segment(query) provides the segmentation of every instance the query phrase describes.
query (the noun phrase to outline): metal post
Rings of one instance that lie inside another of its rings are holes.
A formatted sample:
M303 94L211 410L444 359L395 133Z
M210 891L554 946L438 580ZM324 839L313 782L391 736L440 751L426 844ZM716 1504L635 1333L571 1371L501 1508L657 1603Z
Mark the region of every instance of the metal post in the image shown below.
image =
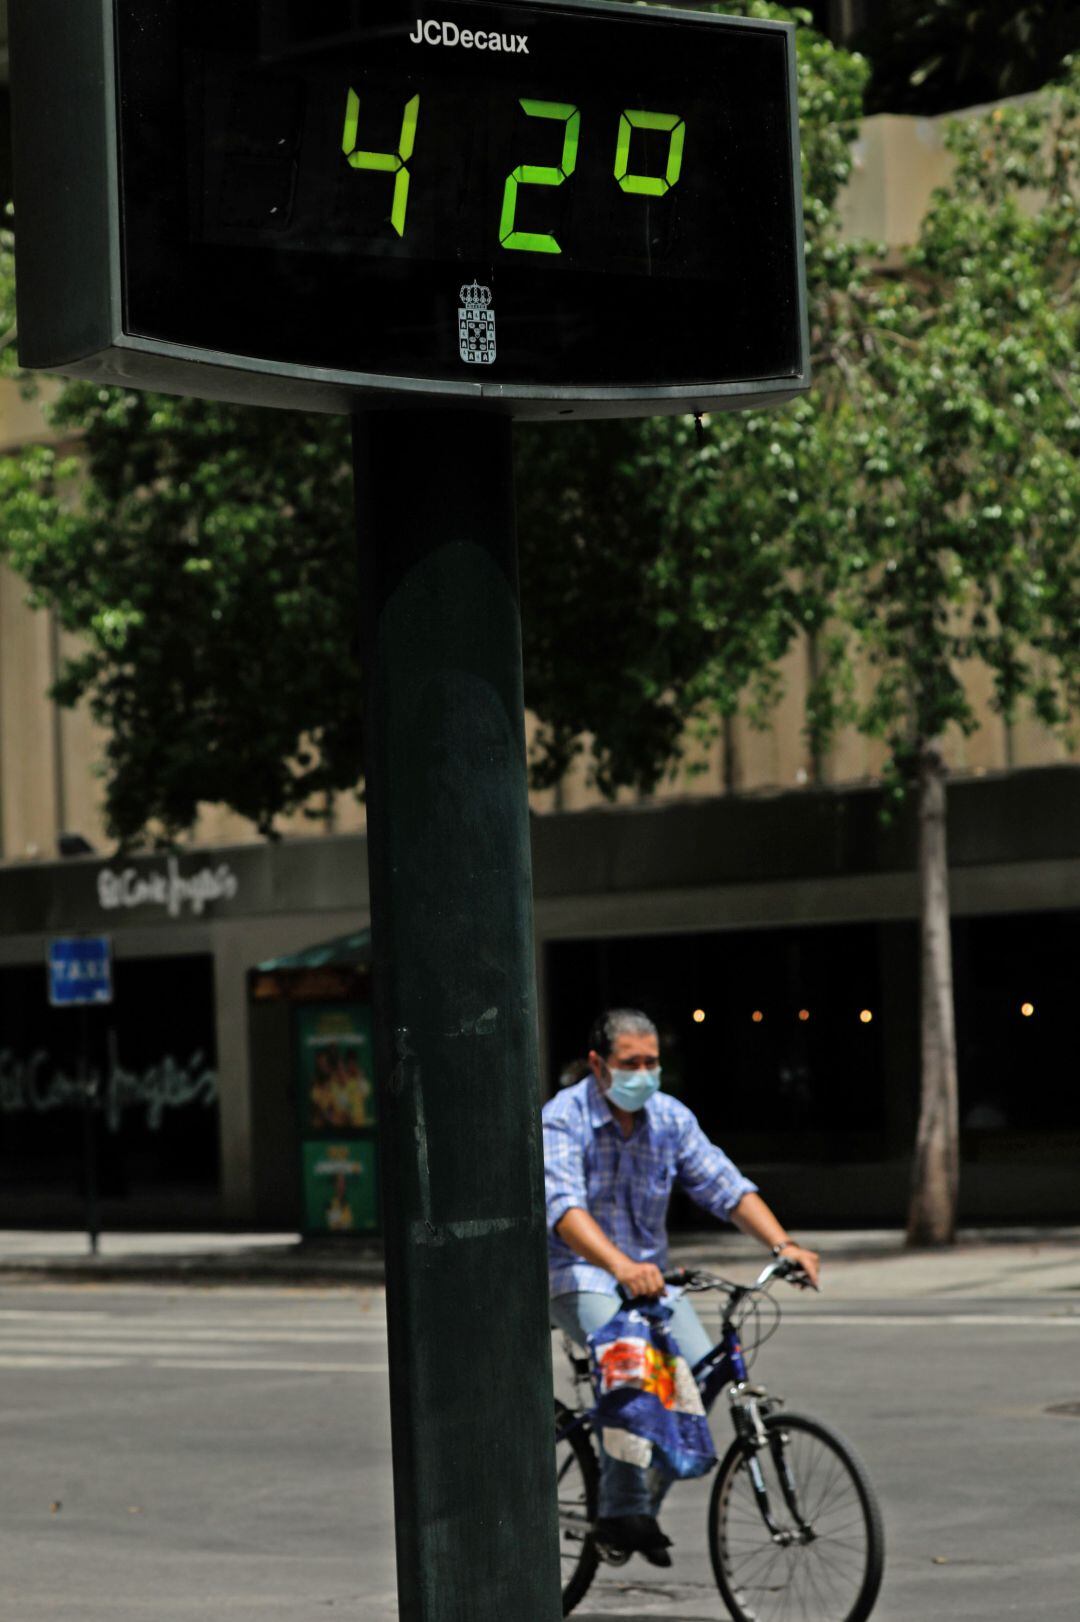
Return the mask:
M99 1229L97 1179L97 1155L95 1109L96 1105L96 1087L92 1078L89 1062L89 1019L88 1008L84 1002L79 1009L80 1021L79 1088L82 1104L83 1138L83 1155L86 1207L86 1219L90 1253L96 1255L98 1251Z
M432 412L357 417L354 428L359 540L365 620L366 775L375 972L375 996L400 1622L554 1622L561 1616L538 1087L530 858L510 424L502 419Z

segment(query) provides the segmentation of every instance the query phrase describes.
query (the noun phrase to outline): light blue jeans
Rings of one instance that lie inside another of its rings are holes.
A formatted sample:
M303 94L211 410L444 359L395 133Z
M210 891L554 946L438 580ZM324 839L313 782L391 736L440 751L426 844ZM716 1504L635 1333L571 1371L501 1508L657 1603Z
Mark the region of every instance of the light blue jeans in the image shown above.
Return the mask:
M609 1518L638 1514L655 1515L672 1480L667 1474L655 1468L645 1469L608 1456L600 1443L601 1467L599 1501L599 1516ZM617 1297L599 1292L574 1292L553 1297L550 1303L552 1321L584 1352L586 1348L586 1336L609 1321L621 1305ZM691 1369L715 1344L687 1297L670 1290L664 1300L673 1308L670 1329Z

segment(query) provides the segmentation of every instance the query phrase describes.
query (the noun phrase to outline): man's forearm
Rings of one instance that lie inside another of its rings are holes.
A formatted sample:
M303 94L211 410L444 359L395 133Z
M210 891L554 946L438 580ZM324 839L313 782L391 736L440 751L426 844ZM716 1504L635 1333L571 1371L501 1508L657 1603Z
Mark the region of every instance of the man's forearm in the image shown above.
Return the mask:
M762 1198L757 1193L747 1193L731 1213L731 1222L744 1233L770 1248L782 1243L790 1238L786 1230Z
M582 1208L571 1208L556 1225L555 1231L560 1239L585 1260L614 1274L617 1266L629 1259L607 1236L587 1211Z
M731 1214L731 1221L743 1232L770 1248L783 1247L782 1254L802 1268L812 1284L818 1287L820 1259L817 1253L794 1241L763 1199L755 1192L744 1195Z
M571 1208L555 1226L555 1233L568 1247L585 1260L611 1273L630 1296L654 1296L662 1293L664 1286L663 1275L653 1263L635 1261L611 1241L587 1211L582 1208Z

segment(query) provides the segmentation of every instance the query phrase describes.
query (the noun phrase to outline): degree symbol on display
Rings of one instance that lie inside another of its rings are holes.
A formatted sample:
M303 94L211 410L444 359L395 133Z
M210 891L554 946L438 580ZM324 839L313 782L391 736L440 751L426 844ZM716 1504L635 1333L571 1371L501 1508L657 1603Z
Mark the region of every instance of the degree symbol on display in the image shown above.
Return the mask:
M614 173L620 187L626 192L640 195L663 196L677 183L681 172L686 129L685 121L677 115L651 112L643 110L626 110L620 117ZM668 132L670 138L664 178L629 173L630 144L634 128Z

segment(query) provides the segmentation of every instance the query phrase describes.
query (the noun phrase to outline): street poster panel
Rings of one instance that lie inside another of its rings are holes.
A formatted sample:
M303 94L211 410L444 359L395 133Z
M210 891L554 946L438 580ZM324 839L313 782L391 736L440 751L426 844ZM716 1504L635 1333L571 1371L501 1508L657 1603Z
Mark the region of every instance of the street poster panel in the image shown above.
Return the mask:
M298 1066L302 1137L328 1133L342 1134L372 1128L377 1121L372 1056L371 1010L362 1003L306 1006L298 1010Z
M304 1228L308 1234L375 1232L378 1227L375 1141L371 1139L336 1141L325 1139L303 1143Z

